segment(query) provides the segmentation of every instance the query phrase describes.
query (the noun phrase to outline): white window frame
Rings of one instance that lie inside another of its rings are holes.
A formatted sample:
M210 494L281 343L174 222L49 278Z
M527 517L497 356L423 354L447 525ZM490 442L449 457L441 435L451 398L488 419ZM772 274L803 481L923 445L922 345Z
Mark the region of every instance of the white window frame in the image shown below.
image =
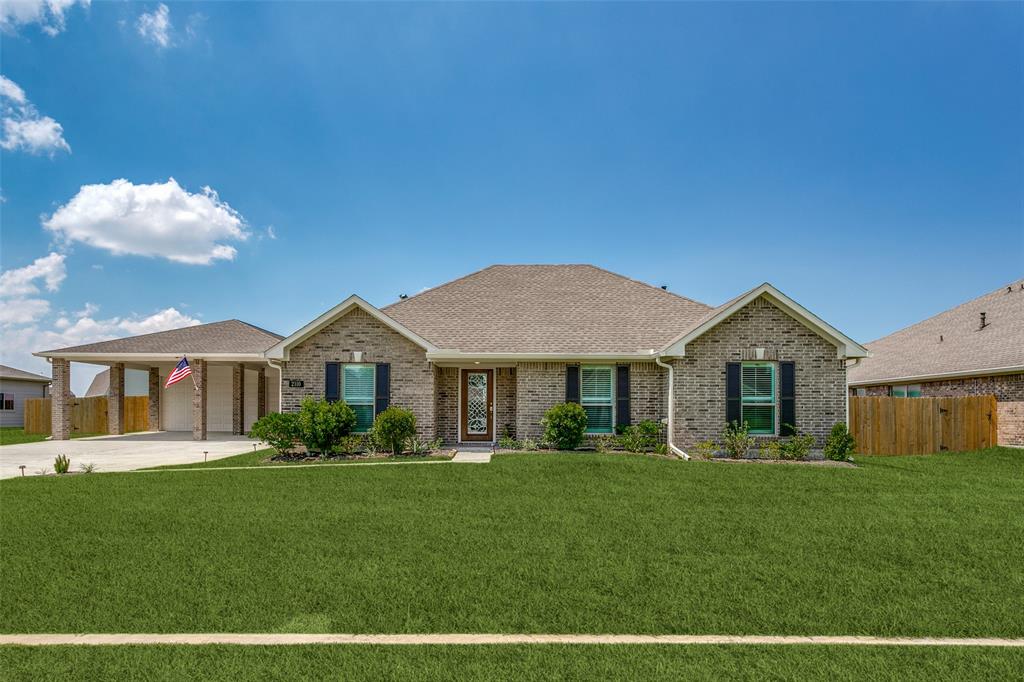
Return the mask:
M364 430L358 430L358 427L353 430L353 433L362 434L368 433L372 428L376 416L375 412L376 408L376 367L374 363L339 363L339 399L344 402L352 408L356 405L365 406L367 403L352 403L347 400L345 394L345 369L348 367L371 367L372 385L369 402L369 406L371 410L371 416L370 425Z
M610 430L592 431L588 419L588 424L585 433L589 435L614 435L616 422L616 378L615 367L610 365L580 364L579 369L580 401L581 408L590 405L601 406L607 403L603 400L599 401L593 400L585 401L583 394L583 372L584 368L593 369L605 369L609 371L611 391L609 402L611 410L611 425Z
M777 363L769 361L742 361L740 369L740 424L748 423L745 417L745 409L747 405L758 407L770 406L772 410L772 427L771 432L750 430L750 435L757 436L776 436L779 432L779 392L778 388L779 374L779 368ZM771 368L772 395L770 400L745 400L743 393L743 384L742 373L745 366L766 366Z

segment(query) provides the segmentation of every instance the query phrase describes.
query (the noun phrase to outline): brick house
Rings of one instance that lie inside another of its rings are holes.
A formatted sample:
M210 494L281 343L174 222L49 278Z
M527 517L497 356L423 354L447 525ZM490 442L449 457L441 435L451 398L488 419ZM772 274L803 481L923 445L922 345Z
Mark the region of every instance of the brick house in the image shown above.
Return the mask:
M996 395L998 411L998 435L1000 444L1024 446L1024 282L1015 282L868 344L872 357L859 360L848 370L851 395L859 396L950 397L973 395Z
M286 338L276 337L257 353L221 359L199 349L177 348L204 365L259 363L266 373L270 408L294 412L305 397L345 400L357 413L359 431L370 428L375 415L391 404L408 408L415 413L420 437L448 442L495 442L502 436L539 438L543 413L557 402L578 401L588 414L588 434L599 435L648 419L665 425L666 441L678 455L698 441L717 437L727 420L745 420L759 437L771 438L788 433L789 425L822 441L834 423L847 420L846 363L867 356L866 350L767 283L715 307L588 265L495 265L379 309L354 294ZM204 437L210 406L205 385L197 389L193 417L196 437ZM237 398L237 383L224 392L233 399L234 426L244 428L246 409ZM39 354L53 359L56 383L59 362L75 358L71 348Z

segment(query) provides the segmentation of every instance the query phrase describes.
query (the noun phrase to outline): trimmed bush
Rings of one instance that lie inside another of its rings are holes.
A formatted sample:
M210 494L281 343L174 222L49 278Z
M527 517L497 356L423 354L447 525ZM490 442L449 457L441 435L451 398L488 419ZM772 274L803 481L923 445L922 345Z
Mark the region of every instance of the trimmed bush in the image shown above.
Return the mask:
M544 430L544 441L559 450L573 450L582 445L587 424L587 416L582 406L576 403L568 402L554 405L546 413L540 424Z
M660 425L652 420L643 420L637 424L625 427L618 439L619 445L628 452L645 452L652 449L657 445L661 430Z
M745 421L742 426L735 420L726 425L721 437L722 443L724 448L731 458L744 458L750 449L755 443L755 438L749 435L749 427Z
M813 435L803 434L799 434L790 437L781 442L779 452L780 457L785 460L803 460L809 453L815 441Z
M830 433L825 442L824 449L824 454L826 458L836 461L847 461L851 459L856 447L856 443L855 439L849 431L845 423L836 423L832 428Z
M331 402L306 398L302 402L298 416L298 424L299 438L310 452L329 453L340 443L342 438L349 435L356 424L356 416L352 408L342 401Z
M407 441L416 436L416 417L410 410L399 407L389 407L377 415L372 430L373 438L377 445L395 455L400 455Z
M281 454L287 454L292 448L298 436L298 425L297 414L269 413L256 421L251 428L249 437L265 442Z

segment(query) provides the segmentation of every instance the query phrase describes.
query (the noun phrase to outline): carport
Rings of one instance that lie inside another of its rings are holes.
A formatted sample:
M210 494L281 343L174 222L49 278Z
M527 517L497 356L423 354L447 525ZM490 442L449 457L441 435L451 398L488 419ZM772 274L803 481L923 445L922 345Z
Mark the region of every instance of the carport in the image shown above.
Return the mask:
M280 371L265 360L263 351L280 341L280 336L238 320L220 322L36 353L50 362L52 367L51 414L53 440L69 440L71 433L71 362L81 362L107 366L110 370L107 418L111 435L124 434L124 378L126 368L148 371L149 431L190 432L192 440L207 440L209 432L224 432L235 435L245 434L257 418L280 408ZM188 358L193 376L165 389L166 378L183 356Z

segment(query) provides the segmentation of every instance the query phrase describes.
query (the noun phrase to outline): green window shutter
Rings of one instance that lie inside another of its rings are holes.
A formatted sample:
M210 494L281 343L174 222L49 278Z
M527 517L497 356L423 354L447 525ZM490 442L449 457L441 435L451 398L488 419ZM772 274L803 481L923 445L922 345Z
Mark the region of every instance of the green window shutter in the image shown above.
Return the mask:
M588 417L587 433L612 433L614 429L613 418L614 414L613 403L614 398L613 379L613 368L604 366L582 366L581 371L581 404Z
M742 419L748 426L751 434L771 435L775 433L776 391L775 364L767 362L743 363L741 369L741 397Z
M343 384L342 395L344 402L350 406L356 413L357 421L355 431L360 432L367 432L372 425L374 417L374 396L376 366L371 364L354 364L343 366Z

